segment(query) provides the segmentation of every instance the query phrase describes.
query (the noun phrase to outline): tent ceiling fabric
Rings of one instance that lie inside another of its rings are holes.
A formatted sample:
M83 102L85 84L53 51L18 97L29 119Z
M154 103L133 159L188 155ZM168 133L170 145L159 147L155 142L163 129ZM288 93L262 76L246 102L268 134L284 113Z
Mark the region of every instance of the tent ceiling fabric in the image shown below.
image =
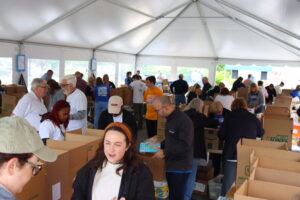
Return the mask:
M28 0L21 1L15 0L0 0L0 39L19 41L80 47L119 52L124 52L132 54L146 55L200 57L269 60L281 60L300 61L300 0L200 0L126 0L46 0L42 1Z

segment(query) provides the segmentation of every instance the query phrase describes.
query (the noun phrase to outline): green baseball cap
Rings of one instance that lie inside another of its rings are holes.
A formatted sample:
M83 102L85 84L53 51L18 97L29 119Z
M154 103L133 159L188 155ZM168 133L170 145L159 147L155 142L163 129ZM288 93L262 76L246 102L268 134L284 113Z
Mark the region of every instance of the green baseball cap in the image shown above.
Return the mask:
M57 158L56 153L51 150L43 144L42 140L36 130L30 125L26 119L16 116L6 117L0 118L0 152L8 154L15 154L32 153L40 159L47 162L54 162Z

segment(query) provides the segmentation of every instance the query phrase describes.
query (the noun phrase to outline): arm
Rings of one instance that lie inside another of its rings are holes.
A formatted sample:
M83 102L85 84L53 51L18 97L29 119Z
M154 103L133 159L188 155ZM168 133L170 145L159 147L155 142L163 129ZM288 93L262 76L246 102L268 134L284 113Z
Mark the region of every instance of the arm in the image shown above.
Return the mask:
M70 116L70 120L81 120L85 118L87 113L87 111L85 110L82 110L78 111L78 112L71 115Z
M188 91L189 86L188 86L187 82L185 82L184 93L187 93Z
M137 189L135 197L136 200L155 200L155 193L154 189L152 173L150 172L149 168L144 165L141 165L140 170L138 176L138 180Z
M175 82L173 82L170 87L171 92L174 93L173 89L174 87Z
M183 154L189 150L193 144L194 131L194 127L191 120L187 118L186 120L182 121L182 124L184 124L184 126L181 125L179 128L178 133L178 138L176 142L173 147L169 148L169 147L164 149L164 153L165 157L170 157L168 158L175 157L176 157Z
M72 200L79 200L88 199L88 182L89 174L87 170L86 170L84 166L83 168L78 171L74 182L73 183L73 193L71 199Z

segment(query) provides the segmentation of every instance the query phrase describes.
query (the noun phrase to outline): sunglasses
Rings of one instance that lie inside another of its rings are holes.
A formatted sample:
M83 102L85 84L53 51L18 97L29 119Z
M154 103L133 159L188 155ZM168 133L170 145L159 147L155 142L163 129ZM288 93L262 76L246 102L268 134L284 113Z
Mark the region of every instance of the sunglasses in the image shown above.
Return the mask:
M42 169L42 165L35 164L31 162L27 161L25 162L30 165L32 168L32 172L33 176L37 176Z

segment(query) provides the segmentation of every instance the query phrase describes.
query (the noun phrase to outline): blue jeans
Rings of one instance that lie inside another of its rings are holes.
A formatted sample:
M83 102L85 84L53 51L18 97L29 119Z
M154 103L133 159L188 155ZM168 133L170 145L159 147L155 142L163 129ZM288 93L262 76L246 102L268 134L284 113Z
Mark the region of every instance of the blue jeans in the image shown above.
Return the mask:
M183 200L185 195L186 185L187 184L188 176L191 174L189 173L180 173L170 172L166 172L166 177L169 188L169 200Z
M186 104L186 98L184 94L176 94L175 97L175 105L177 108L180 104L181 103L182 104Z
M198 165L200 159L198 158L193 158L192 169L192 173L189 174L186 186L184 200L191 200L193 191L195 186L196 177Z
M237 162L233 162L225 161L224 168L224 175L222 187L221 196L225 196L230 189L232 185L235 181L236 180Z
M107 102L97 101L99 102L95 102L95 109L94 124L94 128L97 129L98 129L98 125L100 116L103 111L107 109L108 109L108 102Z

